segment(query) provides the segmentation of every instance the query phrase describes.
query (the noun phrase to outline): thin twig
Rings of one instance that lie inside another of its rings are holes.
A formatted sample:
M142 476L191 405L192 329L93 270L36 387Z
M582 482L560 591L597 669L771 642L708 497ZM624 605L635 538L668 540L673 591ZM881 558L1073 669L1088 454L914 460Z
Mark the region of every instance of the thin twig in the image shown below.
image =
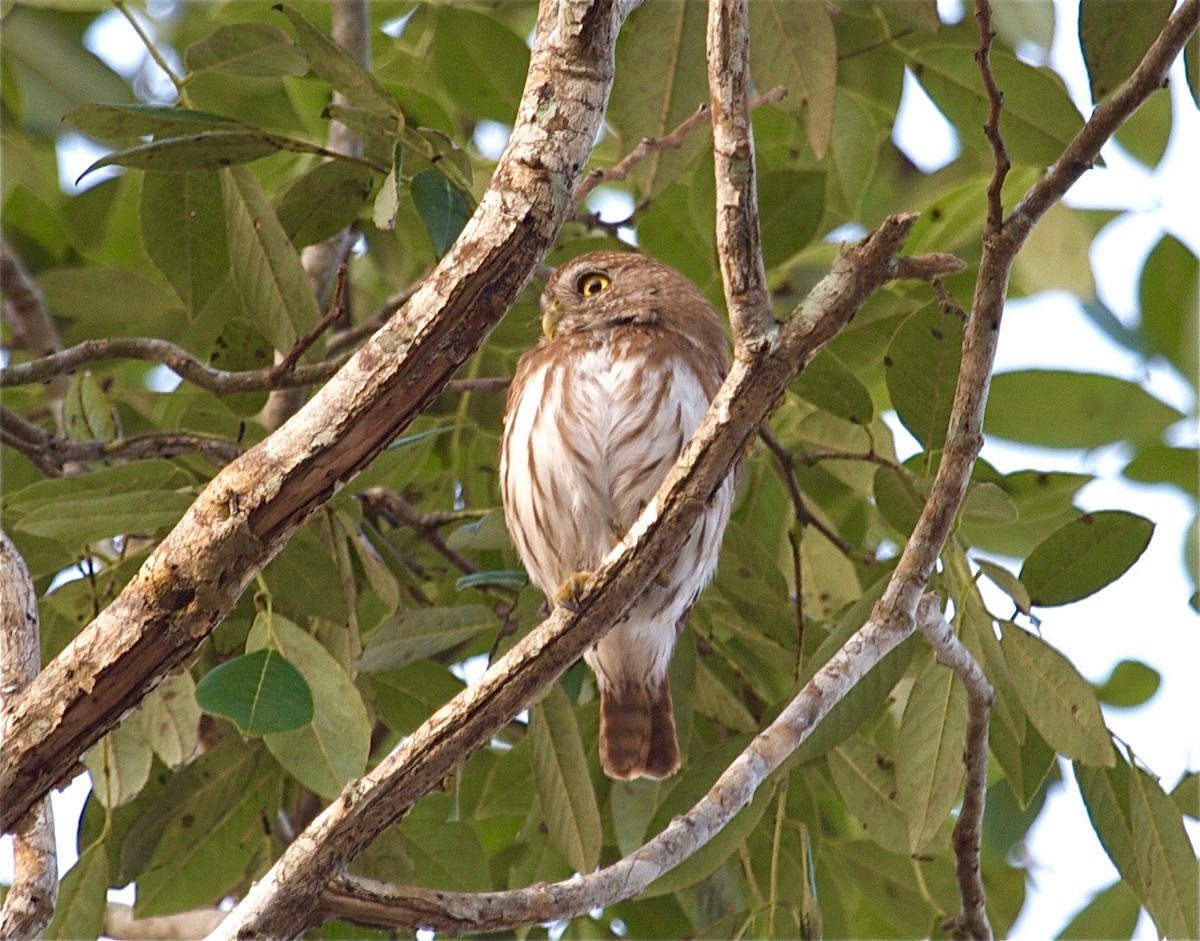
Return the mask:
M574 204L577 208L598 185L623 181L641 163L654 154L667 150L680 148L688 135L693 131L709 123L709 106L702 103L697 110L666 135L658 138L646 137L616 164L606 169L592 169L581 181L575 192ZM750 108L755 109L765 104L778 102L788 95L784 87L776 87L754 97L750 103Z
M346 298L347 268L343 262L337 268L334 296L326 312L312 329L295 341L291 349L276 363L269 370L272 381L293 371L301 357L334 322L345 314L346 310L345 302Z
M46 795L14 826L14 867L11 885L0 910L0 938L40 938L54 913L59 888L53 815L50 798ZM14 695L26 687L39 672L41 664L37 595L28 569L16 548L4 532L0 531L0 644L0 698L5 709Z
M363 505L364 511L385 519L393 526L404 526L409 528L461 571L465 574L473 574L479 571L478 567L456 550L448 546L437 529L438 524L410 504L397 492L380 487L370 487L356 495Z
M989 104L988 118L982 129L992 147L994 156L994 170L987 189L988 208L986 230L989 235L998 235L1003 223L1002 187L1011 165L1000 129L1000 119L1003 108L1004 96L997 86L990 60L991 47L996 35L992 25L992 9L990 0L976 0L975 16L978 23L980 42L974 56L979 66Z
M755 156L749 105L749 0L710 0L706 36L707 70L712 116L716 214L716 243L728 312L737 351L771 342L777 329L762 256L757 196Z
M993 935L987 916L980 861L980 848L987 786L988 736L991 709L995 699L994 691L976 660L954 633L950 625L940 613L936 596L927 595L922 604L926 617L918 617L918 626L936 652L938 662L953 670L963 682L968 698L968 722L963 758L966 769L966 780L962 808L953 833L957 876L962 902L961 912L942 927L956 937L990 941Z
M894 469L898 469L901 465L873 451L863 452L853 452L831 449L823 450L804 450L793 453L789 452L796 463L808 467L814 466L819 463L825 461L841 460L865 462Z
M26 363L11 365L0 370L0 386L16 386L44 382L58 376L68 374L88 363L114 359L128 359L156 362L166 366L186 381L217 396L313 385L326 381L342 367L352 354L347 353L335 359L319 363L298 365L288 372L277 372L275 366L243 371L230 371L212 368L186 350L168 341L142 337L118 337L88 340L62 351ZM451 393L470 391L496 391L505 388L510 380L506 377L482 377L474 379L449 381L444 391Z
M793 504L797 523L801 526L811 525L838 549L843 555L853 560L862 561L862 557L839 535L809 511L803 497L796 474L795 462L792 453L765 427L759 429L759 436L773 453L778 463L781 477L789 491Z
M187 433L148 433L110 440L71 441L53 434L0 406L0 441L25 455L49 476L62 476L68 464L116 459L140 459L158 457L171 457L186 453L198 453L219 466L224 466L242 453L242 447L228 440Z

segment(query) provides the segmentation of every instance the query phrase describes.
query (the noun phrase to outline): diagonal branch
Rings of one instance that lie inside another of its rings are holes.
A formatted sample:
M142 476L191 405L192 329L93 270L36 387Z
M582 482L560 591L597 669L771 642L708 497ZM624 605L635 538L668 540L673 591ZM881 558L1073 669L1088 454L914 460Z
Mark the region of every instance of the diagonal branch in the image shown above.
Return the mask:
M510 141L476 212L452 248L404 307L285 425L219 473L122 592L13 702L0 747L0 786L5 794L0 823L7 830L50 788L66 778L80 754L110 729L175 667L186 660L229 611L248 584L315 509L380 452L441 390L513 302L570 211L570 195L598 133L612 78L616 33L628 1L544 0L529 75Z

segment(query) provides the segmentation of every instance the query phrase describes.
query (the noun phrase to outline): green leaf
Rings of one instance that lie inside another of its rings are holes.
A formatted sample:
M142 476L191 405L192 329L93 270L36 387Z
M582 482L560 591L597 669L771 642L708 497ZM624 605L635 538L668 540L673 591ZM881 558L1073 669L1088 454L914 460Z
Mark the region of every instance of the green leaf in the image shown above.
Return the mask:
M1126 478L1143 483L1164 483L1174 485L1186 494L1194 493L1196 480L1200 478L1200 461L1196 450L1192 448L1176 448L1163 445L1147 445L1138 449L1133 459L1122 472Z
M615 835L619 852L623 855L628 855L643 845L647 837L647 828L654 814L663 793L669 786L659 781L647 778L640 778L628 781L613 781L610 787L611 826Z
M551 841L577 872L588 873L595 870L602 841L602 830L598 806L588 771L588 763L572 706L561 686L555 682L543 700L534 706L530 714L529 732L534 780Z
M1052 0L1025 0L1025 2L997 4L993 9L993 22L997 32L1009 47L1015 47L1020 43L1032 43L1048 54L1052 44L1055 27L1055 9Z
M1151 521L1131 513L1114 510L1085 514L1057 530L1040 543L1027 558L1020 573L1020 580L1027 588L1033 605L1046 607L1062 605L1088 597L1122 576L1141 556L1149 543L1155 527Z
M925 664L918 673L904 710L897 738L895 778L899 796L899 805L907 822L910 847L915 854L922 851L943 826L956 802L965 772L962 760L967 718L966 693L953 671L939 664L932 655L927 655Z
M780 85L788 89L788 95L777 107L804 121L809 144L818 161L823 158L830 144L833 131L837 65L837 44L830 12L824 5L816 3L797 3L790 0L757 0L749 6L751 37L751 69L755 83L761 91Z
M212 71L235 75L261 77L305 74L308 70L307 56L280 30L264 23L242 22L219 27L203 39L190 45L185 51L184 60L188 71L193 75Z
M445 667L430 661L416 661L400 669L372 673L369 678L375 695L375 706L381 718L391 729L402 735L409 734L438 709L464 689L464 684Z
M455 581L455 591L462 591L468 588L477 588L494 587L509 591L516 592L528 585L529 581L528 575L522 570L485 570L462 576Z
M299 336L309 331L319 320L320 315L310 282L293 247L254 175L245 168L230 168L221 173L233 284L241 298L243 310L257 322L277 351L288 351Z
M1092 448L1123 440L1139 443L1157 442L1167 427L1183 416L1180 412L1151 395L1137 384L1110 376L1057 370L1021 370L999 374L993 377L985 419L985 433L1032 445L1056 448Z
M276 650L262 649L222 663L204 675L196 688L195 699L204 711L232 719L245 735L261 735L292 730L312 721L314 709L312 692L299 671Z
M310 723L290 731L264 735L264 742L282 766L307 787L326 798L335 797L346 782L363 774L370 746L371 725L364 703L352 679L333 656L315 639L291 621L278 615L259 614L247 639L247 652L269 647L277 650L299 670L312 692L313 715Z
M891 113L873 101L851 89L838 86L836 94L836 103L830 148L831 158L829 171L826 176L830 191L829 201L841 207L846 218L861 218L863 204L868 188L875 179L880 160L880 149L890 136Z
M1184 775L1171 793L1172 799L1181 813L1194 819L1200 819L1200 772L1190 771Z
M142 182L139 218L143 245L156 266L173 286L190 318L195 318L228 275L229 260L220 180L209 172L191 172L178 174L148 174Z
M93 794L105 807L116 808L132 801L146 784L150 774L153 753L148 742L144 712L137 710L125 719L120 725L94 745L84 756L83 763L91 773Z
M643 5L633 12L619 35L614 83L606 117L620 137L626 151L645 137L664 137L708 99L705 59L706 7L686 0L657 0ZM711 147L702 133L687 135L681 148L652 154L630 174L643 197L655 198L676 180L706 147Z
M407 853L415 867L415 879L418 885L439 889L464 892L477 892L490 888L491 884L487 866L487 856L472 826L468 822L425 819L409 819L404 822L402 829Z
M1057 936L1058 941L1088 941L1101 937L1124 938L1133 936L1141 908L1137 898L1127 882L1120 880L1095 895L1085 908L1079 911L1065 928Z
M1169 142L1172 125L1172 105L1170 93L1155 93L1151 94L1124 124L1119 127L1114 136L1123 149L1149 169L1156 169L1165 154Z
M387 231L394 230L400 209L401 187L403 164L403 144L396 142L391 167L376 196L372 211L372 220L377 228Z
M396 101L377 79L338 44L294 8L277 3L274 8L283 14L290 22L296 34L298 43L305 53L312 71L342 94L354 105L367 110L387 113L399 111Z
M238 736L230 736L173 777L129 831L121 854L125 870L140 873L134 912L139 917L173 913L215 903L241 881L252 858L267 838L262 821L271 819L280 796L281 776L264 749L247 747ZM149 861L143 870L136 859L149 855Z
M170 138L212 130L251 129L249 125L235 119L212 113L182 108L138 104L126 105L87 103L78 106L67 112L64 118L84 133L100 139L117 140L142 137L149 135Z
M905 427L929 450L941 448L944 442L961 360L963 324L956 315L944 313L937 305L930 304L911 315L894 335L884 362L887 387L892 404Z
M529 67L530 51L523 39L492 17L476 11L451 5L436 7L430 52L431 64L447 93L468 115L512 124ZM558 106L550 101L546 111L539 112L538 120L549 120L547 112Z
M63 404L63 416L68 439L72 441L111 440L119 436L112 404L89 370L83 370L70 377Z
M166 138L109 153L90 164L78 178L77 182L96 170L106 166L121 166L150 171L175 172L198 170L215 170L233 165L251 162L277 152L285 138L250 129L213 130L185 136ZM298 146L311 151L312 147L295 142Z
M813 171L775 170L762 174L758 181L758 197L760 208L760 221L764 260L768 267L774 267L783 263L807 246L818 233L824 213L825 174ZM785 0L789 6L804 7L808 5ZM761 4L756 2L751 9L757 8Z
M1011 626L1004 633L1001 643L1013 682L1029 720L1055 751L1089 765L1111 767L1115 761L1110 734L1105 726L1093 688L1063 655L1039 638L1019 628Z
M497 625L496 615L489 609L479 604L453 607L424 608L401 612L381 625L371 637L360 658L359 669L368 672L398 669L416 660L427 658L473 638L481 632Z
M1079 38L1088 72L1093 101L1099 103L1105 98L1131 74L1158 35L1173 7L1173 0L1084 0L1080 7L1079 22Z
M1200 302L1200 262L1192 251L1175 237L1168 234L1163 236L1147 258L1139 279L1139 299L1141 314L1140 332L1151 349L1168 359L1195 388L1198 384L1197 349L1197 323L1195 317L1180 316L1180 311L1195 310Z
M1154 696L1161 684L1161 676L1158 671L1139 661L1124 659L1115 665L1109 676L1097 689L1097 695L1101 701L1111 706L1127 708L1140 706Z
M14 530L57 541L70 548L79 548L89 543L119 535L134 534L153 537L176 524L195 498L193 492L145 491L132 490L118 494L90 496L84 493L48 503L42 503L22 517L19 523L13 524Z
M432 239L435 253L439 258L443 256L458 236L471 214L470 208L455 187L438 170L428 169L414 176L411 185L411 193L420 217Z
M284 195L278 209L279 221L288 237L297 248L323 241L335 234L355 220L370 195L373 185L373 172L361 164L344 161L328 161L318 165L295 181Z
M25 127L29 132L51 138L59 134L62 115L76 105L97 100L120 102L132 100L130 84L95 55L81 47L80 36L69 19L56 12L33 10L23 5L4 9L4 57L7 69L17 76L23 96L21 111ZM6 135L11 128L6 119Z
M104 919L107 902L108 876L108 863L104 843L95 843L86 849L62 879L52 917L44 935L45 939L99 938L103 933Z
M1004 567L988 561L980 559L975 561L982 573L1014 601L1020 611L1026 614L1030 613L1032 603L1027 589L1021 581Z
M860 735L853 735L828 753L829 766L835 783L849 811L859 820L866 835L882 848L898 853L908 852L911 840L910 828L898 799L898 784L895 766L891 758L882 754L875 743ZM916 832L924 832L925 820L920 819Z
M990 61L997 85L1005 91L1002 131L1009 156L1015 164L1041 168L1052 164L1084 124L1059 77L1049 69L1037 68L1022 62L1005 50L992 47ZM924 39L900 44L907 54L913 72L933 100L955 126L969 131L963 139L964 146L985 147L986 142L981 129L987 120L989 104L971 45Z
M271 343L252 320L235 316L226 320L213 342L207 363L214 368L229 371L243 371L260 369L270 366L274 360ZM223 404L238 416L249 417L258 413L266 403L269 393L264 390L231 394L223 397Z

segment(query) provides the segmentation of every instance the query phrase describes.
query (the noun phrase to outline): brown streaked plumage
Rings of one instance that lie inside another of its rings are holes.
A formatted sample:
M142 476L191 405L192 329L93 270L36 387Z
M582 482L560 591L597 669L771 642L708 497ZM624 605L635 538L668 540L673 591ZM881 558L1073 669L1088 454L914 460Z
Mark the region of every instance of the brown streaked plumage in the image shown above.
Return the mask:
M593 252L564 263L549 279L542 298L543 341L521 358L508 396L501 459L501 484L508 527L532 581L551 599L576 575L597 568L654 495L702 417L728 369L728 347L719 316L695 285L674 269L634 252ZM605 772L613 778L666 777L678 770L680 759L667 671L672 649L688 611L713 575L734 492L731 478L722 485L675 560L585 658L595 672L601 700L600 755Z

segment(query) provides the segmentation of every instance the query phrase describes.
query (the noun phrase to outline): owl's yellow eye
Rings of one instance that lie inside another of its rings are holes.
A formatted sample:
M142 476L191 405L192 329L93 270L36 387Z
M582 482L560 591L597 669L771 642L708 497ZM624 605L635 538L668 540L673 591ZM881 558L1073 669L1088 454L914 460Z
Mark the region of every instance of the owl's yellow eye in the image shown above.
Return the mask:
M611 280L606 276L596 272L591 272L581 276L576 286L579 293L586 297L591 297L599 294L609 286Z

